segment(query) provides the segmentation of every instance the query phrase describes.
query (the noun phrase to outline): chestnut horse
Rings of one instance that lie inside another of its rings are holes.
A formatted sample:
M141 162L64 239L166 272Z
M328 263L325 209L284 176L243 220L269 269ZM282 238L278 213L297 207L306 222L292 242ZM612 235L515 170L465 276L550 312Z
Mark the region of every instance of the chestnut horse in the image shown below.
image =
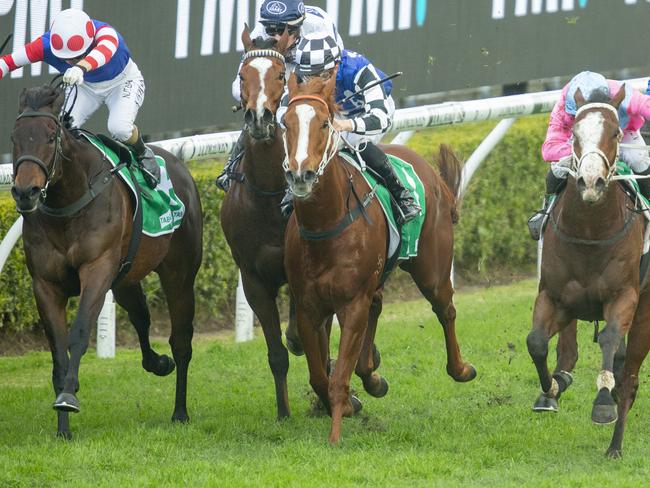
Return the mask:
M330 443L339 442L343 418L356 412L349 393L349 383L353 369L361 377L365 391L376 397L383 396L388 388L385 380L377 373L372 348L378 317L381 311L381 281L387 259L387 225L379 202L373 198L363 211L354 204L369 197L370 188L361 175L353 171L337 154L336 137L330 123L337 108L334 101L335 75L327 81L318 78L299 86L293 74L289 81L290 102L285 117L287 154L286 178L295 197L295 212L288 224L286 236L285 265L290 289L295 301L298 329L307 358L311 385L332 416ZM402 262L400 266L410 274L443 326L447 350L447 373L457 381L469 381L476 376L475 368L462 359L455 333L456 311L452 301L453 289L450 278L453 249L453 222L457 218L456 197L460 181L460 163L448 146L441 146L439 163L442 177L438 176L424 159L405 146L385 146L386 151L412 164L426 188L426 216L419 242L419 256ZM336 312L341 328L341 337L336 365L330 379L327 374L328 343L322 331L327 317Z
M602 367L597 379L597 395L592 408L592 420L599 424L608 424L618 420L616 432L608 453L611 457L620 455L623 427L632 392L638 382L637 375L645 346L638 337L646 332L642 330L650 312L647 291L640 289L639 266L643 240L644 222L632 208L627 195L619 184L610 184L614 177L621 134L617 110L625 95L625 87L611 100L592 98L586 102L579 89L575 96L579 108L574 121L573 166L566 188L552 209L549 224L545 231L539 292L535 302L532 329L527 338L528 349L537 369L542 391L533 409L557 410L557 397L566 386L561 373L550 376L547 365L548 341L557 332L570 330L559 356L571 350L575 340L574 327L566 328L576 320L606 320L606 326L597 337L602 351ZM625 353L624 338L630 328L634 331L630 336L624 370L615 367L617 356L620 366ZM621 385L619 414L612 393L613 388Z
M286 33L276 45L275 40L265 41L261 39L251 40L248 30L244 29L242 39L246 51L240 71L241 96L244 113L246 139L244 156L240 165L241 177L235 177L221 207L221 224L234 260L240 269L246 298L261 323L268 349L268 361L274 378L278 418L288 417L290 413L287 388L287 375L289 363L287 350L282 342L282 333L276 300L280 287L286 283L283 259L286 221L282 217L279 205L286 188L282 167L285 154L280 130L275 121L275 114L285 87L285 74L286 68L283 53L287 48L288 37Z
M23 239L27 265L33 280L33 288L37 306L52 352L53 366L52 380L56 396L54 407L58 412L58 436L71 438L68 413L80 411L78 397L80 360L88 348L91 329L96 322L108 290L112 289L116 300L127 312L137 332L142 352L142 365L145 370L160 376L168 375L176 368L176 396L172 421L189 421L186 405L187 374L192 352L193 319L195 308L193 284L201 262L202 244L202 213L198 192L188 169L174 156L158 148L153 150L166 159L168 173L177 194L185 204L186 212L181 226L173 233L154 238L142 235L139 247L129 271L114 283L126 256L131 238L134 209L129 190L124 183L113 175L103 155L84 138L75 138L58 117L65 98L62 91L48 86L24 90L20 99L20 112L12 133L14 165L14 185L11 190L18 210L24 217ZM154 269L159 275L168 303L172 324L170 342L174 360L153 350L149 342L150 315L140 281ZM80 295L77 315L69 331L66 322L66 308L69 297ZM96 185L98 181L106 183L100 190Z

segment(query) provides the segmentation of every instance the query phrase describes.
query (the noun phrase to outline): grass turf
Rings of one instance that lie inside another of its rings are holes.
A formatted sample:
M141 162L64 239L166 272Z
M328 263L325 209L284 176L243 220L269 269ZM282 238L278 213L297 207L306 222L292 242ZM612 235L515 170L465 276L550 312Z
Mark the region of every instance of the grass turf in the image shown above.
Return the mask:
M342 442L336 446L327 445L330 418L308 414L312 398L304 358L291 357L288 386L293 417L283 422L276 421L273 385L259 328L254 341L235 345L231 335L197 338L190 370L189 399L190 425L171 425L175 375L161 379L141 370L139 350L120 349L116 359L99 361L91 350L82 361L79 396L82 412L72 417L73 441L65 442L55 438L56 420L51 408L50 355L44 352L0 359L0 486L326 486L592 486L597 485L644 486L650 474L648 437L650 421L648 372L642 368L640 394L629 418L623 460L609 460L603 457L614 427L597 427L590 422L591 404L596 393L595 380L600 364L599 347L591 342L592 328L583 322L579 329L580 357L572 388L561 398L559 414L535 414L530 410L539 390L535 371L525 347L536 285L530 280L507 286L465 291L456 295L458 313L457 330L463 356L477 367L478 377L469 384L455 384L446 374L442 330L424 300L385 305L376 340L382 354L381 372L391 384L386 398L370 399L355 376L352 383L364 403L364 409L356 418L344 420ZM157 351L169 352L166 342L157 342Z

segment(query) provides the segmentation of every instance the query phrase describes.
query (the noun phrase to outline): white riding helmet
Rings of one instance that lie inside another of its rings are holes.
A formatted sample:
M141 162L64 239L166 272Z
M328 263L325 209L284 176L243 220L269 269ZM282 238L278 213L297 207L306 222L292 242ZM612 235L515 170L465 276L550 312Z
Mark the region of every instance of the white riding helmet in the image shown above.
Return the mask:
M295 58L296 62L295 73L300 76L310 76L317 75L326 70L334 68L341 58L341 51L335 39L326 34L312 34L302 38L299 42L296 51Z
M89 16L81 10L75 9L67 9L61 11L55 18L52 23L50 31L50 41L52 52L56 57L63 59L69 59L78 57L84 54L92 44L95 34L95 28L93 23Z

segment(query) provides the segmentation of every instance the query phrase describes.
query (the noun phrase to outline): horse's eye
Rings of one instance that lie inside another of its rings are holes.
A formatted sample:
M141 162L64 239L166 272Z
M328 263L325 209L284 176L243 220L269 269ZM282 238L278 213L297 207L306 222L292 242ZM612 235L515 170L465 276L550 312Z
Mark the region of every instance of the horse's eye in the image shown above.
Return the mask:
M240 82L244 82L245 81L244 77L240 74L239 76L240 80Z
M325 121L322 126L321 129L327 129L329 125L329 121Z
M48 144L52 144L54 143L56 139L54 135L50 136L48 140Z
M278 79L281 80L285 80L285 73L283 72L279 74Z

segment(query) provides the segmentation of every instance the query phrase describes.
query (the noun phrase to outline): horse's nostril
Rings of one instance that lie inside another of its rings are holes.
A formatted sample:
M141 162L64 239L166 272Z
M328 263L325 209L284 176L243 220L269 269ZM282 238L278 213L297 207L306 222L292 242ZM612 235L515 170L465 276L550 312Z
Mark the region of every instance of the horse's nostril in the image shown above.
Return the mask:
M598 191L603 191L605 187L605 182L604 178L600 177L596 180L595 187Z
M30 190L30 197L36 197L41 191L40 187L36 186L32 186L32 187Z
M295 179L294 173L291 171L286 171L285 174L285 179L289 182L293 182Z
M579 177L577 181L577 186L580 191L584 191L586 189L586 185L583 177Z
M309 170L304 173L303 180L306 182L310 182L315 180L316 178L316 172L312 171L313 170Z

